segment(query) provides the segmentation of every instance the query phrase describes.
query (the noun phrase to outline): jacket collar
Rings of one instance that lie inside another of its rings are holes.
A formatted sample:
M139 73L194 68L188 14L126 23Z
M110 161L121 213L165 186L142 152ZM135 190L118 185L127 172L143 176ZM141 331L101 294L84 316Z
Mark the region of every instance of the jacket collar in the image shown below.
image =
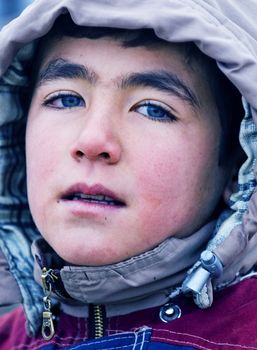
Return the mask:
M173 237L169 238L153 249L144 253L121 262L114 264L94 267L90 266L70 266L58 256L43 239L39 239L34 242L32 251L35 258L35 264L34 271L36 281L42 285L41 275L42 268L52 269L58 278L53 289L58 298L66 309L68 313L77 316L82 305L86 307L83 312L84 315L89 304L105 304L107 316L120 315L147 308L161 305L168 301L169 295L174 288L182 283L187 271L196 261L209 240L214 228L215 222L211 222L206 225L189 237L180 239ZM75 305L81 306L77 309Z

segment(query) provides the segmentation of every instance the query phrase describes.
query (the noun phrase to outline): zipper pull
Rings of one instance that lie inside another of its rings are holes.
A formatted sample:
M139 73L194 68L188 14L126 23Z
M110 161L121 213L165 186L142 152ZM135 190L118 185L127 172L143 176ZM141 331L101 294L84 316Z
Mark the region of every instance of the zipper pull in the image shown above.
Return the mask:
M51 312L49 311L44 311L43 313L43 317L42 328L41 330L43 338L46 340L51 340L55 333L54 325L53 322L53 318L54 318Z
M45 340L51 340L53 337L55 333L54 325L53 321L55 317L54 316L51 311L51 301L50 297L52 292L52 285L57 278L58 277L54 275L54 273L52 269L47 270L46 268L43 268L41 277L42 279L43 288L45 295L43 298L44 308L43 315L42 313L42 318L43 318L41 331L42 335Z

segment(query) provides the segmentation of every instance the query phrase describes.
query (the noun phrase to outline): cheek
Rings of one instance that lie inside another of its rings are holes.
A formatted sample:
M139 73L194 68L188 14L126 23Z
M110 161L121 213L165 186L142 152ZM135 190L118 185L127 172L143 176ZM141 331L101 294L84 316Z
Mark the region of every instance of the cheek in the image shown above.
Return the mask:
M62 156L58 147L60 143L56 136L56 132L52 129L40 128L35 124L28 124L26 136L26 155L27 177L27 183L29 203L33 215L39 216L51 188L51 179L54 175L58 167L58 161ZM40 198L40 201L37 199Z
M158 234L160 241L172 235L181 234L189 234L193 231L206 220L206 216L213 210L216 203L216 184L219 180L217 170L217 151L215 147L209 146L204 138L194 142L188 137L185 141L185 136L178 139L174 137L172 142L166 142L164 147L152 147L152 151L143 153L137 160L137 182L138 196L142 201L140 205L139 216L142 223L142 231L149 233L148 237L143 238L153 242Z
M163 205L163 200L178 200L177 196L183 196L183 190L186 190L188 195L198 181L197 179L204 171L206 159L203 159L203 156L199 150L201 149L200 144L196 142L193 143L185 141L184 137L169 137L169 138L157 141L155 146L144 147L143 151L141 147L135 154L141 154L137 158L137 178L139 190L142 196L156 206ZM172 139L171 143L166 140Z
M137 179L139 191L140 195L144 198L144 200L148 201L158 208L158 207L162 202L163 196L172 185L174 181L174 175L176 172L176 166L180 161L179 157L173 157L172 162L171 159L159 154L157 152L153 152L149 158L143 157L139 161L139 170L137 174ZM172 155L169 156L172 157Z
M28 182L32 182L36 180L40 182L44 181L54 172L54 168L56 164L58 157L57 144L57 140L52 140L48 132L47 134L47 138L44 137L39 133L32 132L27 134L26 151L27 166L27 170Z
M143 232L152 232L154 235L161 231L169 231L171 227L177 219L181 204L180 201L182 188L181 187L182 182L184 187L188 184L183 183L182 175L186 171L184 162L179 152L175 151L177 150L174 144L172 151L169 147L164 150L157 147L150 152L147 152L137 159L137 168L136 183L139 213L140 220L143 226L142 229ZM172 225L169 223L173 221Z

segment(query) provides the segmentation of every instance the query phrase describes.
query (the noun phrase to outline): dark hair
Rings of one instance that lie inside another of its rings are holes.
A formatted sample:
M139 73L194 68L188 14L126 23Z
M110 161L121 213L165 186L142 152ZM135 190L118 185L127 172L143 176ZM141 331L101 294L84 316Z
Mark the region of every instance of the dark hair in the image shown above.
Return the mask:
M189 66L194 61L199 60L208 77L208 82L216 103L220 120L222 132L220 147L219 165L227 164L229 157L239 149L239 130L241 121L244 114L240 93L237 89L230 81L220 70L217 65L215 60L205 55L198 49L194 43L189 42L187 43L175 43L185 49L185 59ZM64 36L79 38L97 39L107 37L119 41L124 48L128 48L141 46L150 48L160 44L168 44L168 42L157 37L152 29L139 29L135 30L106 27L91 27L79 26L74 23L69 15L61 15L56 21L53 27L46 36L41 39L43 43L48 41L59 40ZM36 74L32 74L34 80ZM43 58L39 56L39 60Z

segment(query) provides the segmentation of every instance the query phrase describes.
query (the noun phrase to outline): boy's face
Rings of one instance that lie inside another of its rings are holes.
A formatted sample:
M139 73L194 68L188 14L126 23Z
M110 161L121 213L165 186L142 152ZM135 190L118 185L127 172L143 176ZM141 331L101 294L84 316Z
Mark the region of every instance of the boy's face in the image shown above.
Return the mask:
M66 37L55 43L49 44L40 67L41 80L36 87L29 113L26 138L28 193L31 211L39 231L59 255L71 263L86 265L101 265L117 262L151 249L170 236L184 237L191 234L209 220L220 199L229 173L218 166L221 129L215 104L208 85L208 80L200 66L193 70L186 65L183 50L175 45L159 46L155 48L122 48L120 44L110 39L75 39Z

